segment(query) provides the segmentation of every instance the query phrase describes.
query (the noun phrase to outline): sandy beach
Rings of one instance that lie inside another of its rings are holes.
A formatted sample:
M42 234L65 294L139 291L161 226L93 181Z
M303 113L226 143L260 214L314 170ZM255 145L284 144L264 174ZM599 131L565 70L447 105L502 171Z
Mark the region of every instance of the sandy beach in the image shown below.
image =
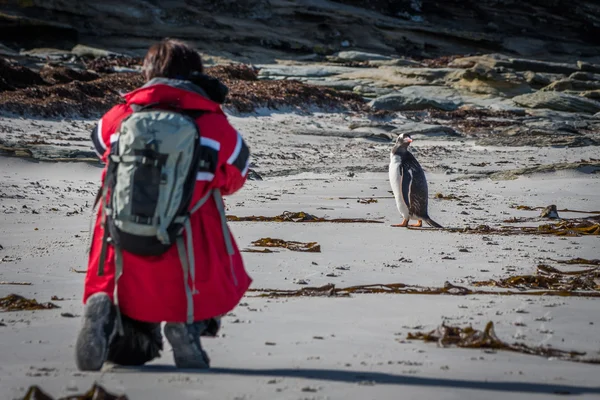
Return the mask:
M471 399L475 400L598 399L600 364L600 107L600 9L595 1L389 0L192 0L113 2L5 1L0 3L0 400L106 399L111 400L219 399L232 400ZM150 45L165 37L184 39L201 54L204 72L230 88L222 107L232 125L243 135L251 152L248 180L240 191L225 199L227 217L253 283L239 305L225 316L218 337L201 339L212 361L209 370L177 370L166 339L161 357L142 367L128 368L105 363L100 373L77 371L74 346L84 310L82 301L93 205L102 170L89 135L102 115L144 82L141 63ZM410 151L423 167L428 183L429 214L443 229L392 227L401 222L387 173L392 146L400 134L411 134Z
M214 367L208 371L179 371L174 368L168 342L161 358L140 369L106 366L101 373L81 373L75 368L73 346L79 324L91 205L101 170L100 165L89 162L46 162L16 157L0 157L0 257L0 298L13 293L59 306L48 310L4 312L0 315L1 344L0 389L4 398L20 399L31 385L37 385L49 395L58 397L87 391L95 381L111 393L125 394L131 399L197 398L250 399L434 398L453 399L544 399L560 394L583 399L599 397L598 365L492 349L445 348L406 337L410 332L430 331L443 324L481 329L491 320L501 340L587 353L585 358L600 359L598 298L551 295L537 296L513 288L514 295L354 293L347 297L259 297L275 290L292 290L334 284L337 289L360 285L400 283L438 289L449 283L473 290L508 291L500 288L473 286L473 282L519 275L535 275L538 264L547 264L565 271L583 269L581 265L558 264L556 260L599 258L598 235L565 237L537 234L489 234L426 229L418 230L390 227L401 220L390 192L387 170L391 142L379 139L291 134L291 127L307 129L316 124L328 131L344 130L352 118L344 114L320 113L305 115L281 112L229 117L233 125L244 133L255 157L253 167L263 180L252 180L237 194L226 199L228 216L271 216L300 211L323 218L365 218L378 223L314 223L231 221L230 226L242 249L262 249L251 242L266 237L302 242L318 242L321 252L297 252L275 247L272 253L243 252L254 289L225 320L218 338L203 340ZM572 163L598 156L598 147L559 148L479 146L462 138L415 135L413 152L425 168L430 187L430 216L446 227L533 226L557 221L539 218L540 210L518 210L516 206L543 207L556 203L558 210L600 211L600 179L594 168L526 173L508 181L482 174L482 170L504 171L556 163ZM42 126L56 122L2 119L2 125L34 124ZM558 211L563 219L587 217L595 215ZM86 138L86 130L71 130L74 137ZM82 127L94 121L75 121ZM73 122L59 122L63 129Z

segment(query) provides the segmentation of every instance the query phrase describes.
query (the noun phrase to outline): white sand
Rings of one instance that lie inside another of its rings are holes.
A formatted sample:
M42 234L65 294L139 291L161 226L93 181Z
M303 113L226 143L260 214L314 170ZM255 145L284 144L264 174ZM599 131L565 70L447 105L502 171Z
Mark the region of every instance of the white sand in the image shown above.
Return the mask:
M0 297L15 293L45 302L55 295L65 299L56 310L1 313L0 335L0 398L19 399L33 383L55 397L86 391L95 380L111 392L126 393L130 399L355 399L548 399L554 392L571 393L568 398L599 398L598 366L506 352L442 348L418 341L402 343L408 332L433 329L442 322L481 329L492 320L501 339L587 352L589 356L600 358L598 298L509 296L354 295L350 298L263 299L251 292L226 319L219 338L203 340L215 367L209 371L180 372L174 368L168 343L162 357L143 369L114 368L101 373L79 373L74 365L73 347L80 319L60 316L66 311L80 317L84 274L72 271L85 269L90 210L101 169L86 163L38 163L16 158L0 159L0 282L30 282L30 286L0 285ZM466 286L473 280L500 278L513 274L534 274L536 265L549 259L600 258L599 237L488 236L394 228L388 225L401 222L392 198L382 198L368 205L344 197L390 196L387 179L388 143L358 139L289 135L290 126L306 127L316 122L332 129L345 129L349 121L342 116L302 117L279 114L270 117L232 118L234 125L244 132L255 156L255 170L270 175L263 181L250 181L242 191L227 200L228 215L275 215L285 211L302 211L331 218L366 218L383 220L385 224L310 224L235 222L229 223L242 249L254 240L267 236L290 240L319 242L322 253L299 253L281 249L272 254L242 253L256 288L299 289L298 279L315 286L333 283L340 287L358 284L395 283L441 286L446 281ZM597 146L573 149L527 148L482 148L465 141L422 138L414 141L415 153L427 169L431 196L435 193L469 195L465 202L431 199L430 215L444 226L500 225L505 218L538 216L537 212L514 210L510 205L545 206L549 204L576 210L600 210L600 175L570 171L523 177L513 181L455 180L462 175L484 170L500 170L597 156ZM470 165L484 161L492 163L484 168ZM560 214L570 218L581 214Z

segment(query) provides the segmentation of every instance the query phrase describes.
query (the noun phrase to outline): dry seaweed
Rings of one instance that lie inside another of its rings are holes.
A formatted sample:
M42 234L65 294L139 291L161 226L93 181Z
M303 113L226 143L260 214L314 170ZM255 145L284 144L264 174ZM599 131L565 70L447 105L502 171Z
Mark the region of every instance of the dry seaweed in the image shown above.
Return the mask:
M109 393L102 387L96 384L94 384L90 390L83 394L70 395L68 396L59 398L58 400L128 400L127 395L117 395ZM44 392L36 385L29 387L29 388L23 400L55 400Z
M0 92L7 91L12 91L28 87L34 85L45 85L46 83L40 76L39 74L23 66L13 64L4 58L0 58Z
M0 92L0 109L21 115L29 115L45 117L71 116L75 115L87 117L95 116L105 112L111 107L123 101L120 91L127 91L135 89L143 84L143 79L140 74L126 73L110 74L88 82L75 81L48 86L31 86L27 88L15 91Z
M98 74L88 71L81 71L58 65L46 64L40 71L40 77L50 84L55 84L68 83L74 81L91 81L101 78Z
M372 196L368 199L394 199L394 196ZM346 200L351 199L360 200L365 198L359 197L348 197L342 196L344 197L338 197L338 199ZM333 200L335 198L326 198L329 200ZM389 193L393 193L392 191L388 191Z
M513 276L499 280L476 281L471 283L476 287L489 286L504 288L515 288L520 290L537 289L551 289L549 290L572 292L577 290L584 291L600 291L600 284L596 281L600 276L600 269L594 268L576 271L562 271L550 266L541 263L537 268L538 275L523 275Z
M315 216L305 212L290 212L286 211L279 215L271 217L259 216L254 216L240 217L232 215L227 216L227 221L238 222L296 222L294 223L303 222L322 222L345 223L383 223L383 221L370 220L364 219L354 219L350 218L328 219Z
M556 358L563 360L596 364L600 363L600 359L583 358L586 352L567 351L545 346L530 346L523 343L518 343L509 344L499 339L494 329L494 324L490 320L483 331L477 330L469 326L465 328L445 325L444 323L436 329L429 332L422 332L408 333L407 340L422 340L428 342L437 342L440 347L447 347L454 346L463 348L480 349L485 348L511 351L521 353Z
M552 261L563 264L578 264L591 265L595 265L600 266L600 259L588 260L589 259L579 258L573 258L575 259L565 260L557 260L551 259Z
M505 223L520 223L524 222L531 221L531 219L522 217L512 217L510 218L502 221Z
M5 281L0 281L0 285L26 285L28 286L33 284L29 282L23 282Z
M420 61L423 66L430 68L453 68L449 65L452 61L465 57L462 55L450 55L448 56L440 56L436 58L427 59L423 59ZM472 64L475 65L475 63L473 60Z
M359 198L358 200L357 198L357 203L364 204L368 204L377 203L378 201L377 199L373 198Z
M273 253L275 252L267 248L264 249L247 249L241 250L242 252L257 253Z
M514 206L514 205L510 207L518 210L533 211L546 209L548 207L544 207L538 206L539 207L534 207L523 205L518 205ZM580 213L587 214L600 214L600 211L583 211L579 210L563 209L558 209L555 211L562 212Z
M593 235L597 236L600 235L600 223L586 220L572 220L568 221L564 221L554 224L548 224L539 226L537 229L539 233L548 234L553 234L559 236L570 236Z
M278 109L282 107L291 107L306 111L315 106L325 109L334 110L365 111L369 110L362 98L358 94L341 92L330 88L315 86L292 80L282 80L272 81L268 80L254 81L237 80L229 82L224 81L230 88L230 94L225 104L240 112L252 112L259 107L265 107L271 109Z
M100 58L86 63L86 68L97 72L79 71L61 66L47 66L42 71L42 75L27 68L12 65L0 58L0 71L5 71L8 77L16 77L10 81L0 78L0 109L12 113L45 117L74 116L92 117L104 113L112 106L122 101L121 93L136 89L143 84L143 76L136 72L126 72L112 73L115 66L134 66L139 64L139 60L132 58ZM207 68L207 73L222 80L229 88L229 96L224 104L240 112L252 112L258 107L277 109L281 107L291 107L307 111L314 106L326 109L371 112L360 95L352 93L344 93L331 88L309 85L298 81L290 80L280 81L258 80L255 68L244 65L228 65Z
M14 294L11 294L5 297L0 298L0 310L5 311L16 311L35 310L39 310L59 308L58 306L50 302L46 303L38 303L38 301L34 299L28 299L22 296Z
M415 285L409 285L401 283L360 285L343 288L336 288L334 284L329 284L318 287L306 287L295 290L269 289L260 288L248 290L251 292L261 293L256 297L280 298L281 297L348 297L352 294L408 294L431 295L457 295L461 296L472 295L502 295L506 296L515 295L546 296L575 297L600 297L600 292L596 291L589 292L580 292L564 290L511 291L496 291L474 290L464 287L455 285L446 281L443 287L427 287Z
M115 71L113 67L122 67L131 68L141 66L143 61L141 58L122 55L110 55L112 56L98 57L91 59L82 59L82 62L87 69L100 73L111 73Z
M321 246L316 242L310 242L306 243L294 241L287 241L280 239L266 237L268 238L262 238L253 242L252 241L252 245L260 247L279 247L288 249L292 251L305 252L321 252Z
M439 192L434 195L434 198L444 200L461 200L465 197L460 197L453 194L445 195Z
M476 227L452 228L445 228L445 230L451 232L477 234L520 235L518 234L529 235L543 235L566 236L573 237L591 235L597 236L600 235L600 222L597 222L593 219L572 219L550 224L545 224L535 227L505 226L498 228L491 227L487 225L480 225ZM508 220L508 222L519 222L519 220Z
M216 78L222 81L238 80L251 81L258 81L258 70L251 66L243 64L232 64L228 65L219 65L206 68L206 74Z

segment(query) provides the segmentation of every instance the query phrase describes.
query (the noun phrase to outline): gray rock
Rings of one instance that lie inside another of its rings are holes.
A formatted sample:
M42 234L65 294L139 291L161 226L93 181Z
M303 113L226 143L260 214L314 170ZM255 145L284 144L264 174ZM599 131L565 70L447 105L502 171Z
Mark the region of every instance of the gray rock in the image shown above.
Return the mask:
M370 102L369 106L375 110L403 111L410 110L422 110L432 108L448 111L456 110L463 103L459 98L442 94L435 90L435 87L419 86L413 86L404 88L397 92L379 97Z
M73 55L71 52L67 50L56 49L52 48L33 48L35 49L25 50L21 51L20 54L23 55L45 59L47 58L52 59L56 59L67 58Z
M504 97L510 97L531 92L532 88L528 84L523 76L513 72L498 72L497 69L482 63L477 63L472 67L465 70L458 81L450 83L453 87L470 91L471 92L481 94L489 94Z
M540 89L550 84L555 81L566 78L566 75L562 74L539 73L539 72L526 71L522 74L525 80L531 87L536 89Z
M391 131L392 134L399 135L405 133L412 135L425 135L429 137L432 136L461 136L456 130L451 127L447 126L414 122L410 122L405 124L404 124Z
M596 73L600 73L600 65L588 63L589 62L578 61L577 64L578 68L582 71Z
M368 61L368 65L376 67L383 66L387 66L410 67L420 67L421 63L413 60L407 59L394 59L390 60L374 60Z
M7 56L18 56L19 54L19 53L0 43L0 55Z
M577 96L559 92L543 91L539 91L534 93L517 96L512 99L515 104L526 107L533 108L543 108L560 111L572 112L595 113L600 111L600 102Z
M598 74L590 72L575 72L569 76L569 79L575 80L588 81L600 81L600 74Z
M500 54L490 54L486 55L460 58L452 61L449 65L453 67L470 68L476 64L485 65L494 69L503 68L515 71L528 71L540 73L569 74L582 70L578 66L574 64L550 62L520 58L513 58Z
M328 79L328 78L320 80L314 79L310 79L303 80L304 83L316 86L329 87L337 90L341 90L352 91L356 86L360 84L360 81L350 80Z
M496 65L498 67L504 67L512 69L516 71L530 71L534 72L547 73L570 74L579 71L579 67L575 64L559 63L543 61L513 58L506 60L497 60Z
M567 122L574 123L580 121L589 121L594 120L594 116L587 113L580 113L559 111L547 109L527 109L527 114L530 115L532 120L559 120L563 122Z
M114 66L110 69L114 72L121 73L138 73L142 71L142 67L140 66L130 67Z
M101 49L99 49L79 44L71 49L71 53L78 56L83 57L87 56L96 58L98 57L102 57L114 55L117 55L117 53Z
M258 181L262 181L263 179L261 175L259 173L252 169L249 169L248 172L248 180Z
M363 61L384 60L392 60L392 57L379 54L371 53L356 51L340 51L327 59L334 60L340 62L355 61L359 62Z
M398 127L395 125L382 123L371 121L357 121L359 122L354 122L349 125L347 129L354 130L364 128L371 128L378 129L383 131L388 132L392 131Z
M261 66L259 65L260 70L258 76L262 78L292 78L297 77L314 78L334 76L344 73L353 72L357 70L357 68L353 68L338 66L287 66L269 65Z
M358 84L354 87L352 91L356 93L366 97L377 97L386 95L394 92L394 90L389 88L383 88L367 85Z
M591 99L596 100L600 100L600 89L598 90L596 90L584 91L578 94L580 95L580 96Z
M352 130L341 130L319 129L304 128L298 129L293 129L288 133L296 135L303 135L327 137L338 137L352 139L362 138L365 139L389 141L396 137L385 129L371 128L365 127Z
M588 81L566 78L568 79L562 79L558 81L553 82L540 90L545 91L568 91L566 90L574 91L595 90L600 89L600 81Z

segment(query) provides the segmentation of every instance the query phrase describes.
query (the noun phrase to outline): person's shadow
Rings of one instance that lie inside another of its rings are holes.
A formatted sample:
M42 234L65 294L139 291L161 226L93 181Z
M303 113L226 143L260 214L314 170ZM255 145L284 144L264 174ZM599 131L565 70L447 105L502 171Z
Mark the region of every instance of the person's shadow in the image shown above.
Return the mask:
M433 378L398 375L380 372L322 369L287 369L283 368L269 369L221 368L212 368L204 370L183 370L167 365L154 364L140 367L129 367L115 366L111 371L116 372L137 372L184 373L219 374L297 378L352 383L358 383L417 386L441 387L507 392L535 393L572 395L593 394L600 394L600 386L590 387L543 383L488 381L475 381L456 379ZM593 365L589 368L598 368Z

